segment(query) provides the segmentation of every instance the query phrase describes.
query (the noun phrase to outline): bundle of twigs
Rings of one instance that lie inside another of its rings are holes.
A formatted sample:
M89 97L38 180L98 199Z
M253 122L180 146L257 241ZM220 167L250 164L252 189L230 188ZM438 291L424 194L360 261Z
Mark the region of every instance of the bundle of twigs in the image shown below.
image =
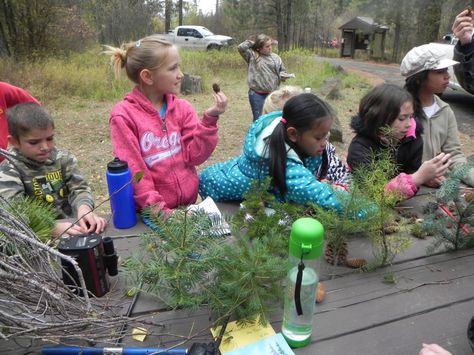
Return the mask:
M5 207L6 201L0 199L0 247L0 338L6 340L19 338L41 340L55 343L70 344L82 341L112 343L123 335L117 333L122 325L132 322L130 318L118 315L111 305L104 306L104 301L89 297L81 270L74 259L41 242L20 215L8 211ZM64 284L61 277L61 259L69 261L74 267L79 277L79 286L84 296L78 296L76 292Z

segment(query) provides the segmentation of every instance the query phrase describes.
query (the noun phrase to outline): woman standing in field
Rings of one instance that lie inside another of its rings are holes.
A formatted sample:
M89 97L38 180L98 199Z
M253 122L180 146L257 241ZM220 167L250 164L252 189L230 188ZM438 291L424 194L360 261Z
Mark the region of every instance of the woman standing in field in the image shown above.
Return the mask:
M265 99L269 93L279 88L280 82L294 76L294 74L288 74L284 66L281 58L276 54L272 52L272 45L278 43L265 34L260 34L254 39L249 39L243 42L238 46L238 50L241 55L248 64L248 73L247 80L249 87L248 95L254 122L262 113L262 109Z

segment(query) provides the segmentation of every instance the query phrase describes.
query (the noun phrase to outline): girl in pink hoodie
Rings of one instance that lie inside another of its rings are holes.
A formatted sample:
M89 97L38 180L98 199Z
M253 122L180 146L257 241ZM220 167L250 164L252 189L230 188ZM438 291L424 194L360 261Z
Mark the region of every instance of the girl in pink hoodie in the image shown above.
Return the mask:
M199 184L196 166L207 160L217 145L217 122L220 114L224 114L227 104L227 98L222 91L213 94L214 104L206 110L201 121L189 102L175 97L179 93L183 74L180 69L178 49L170 43L155 36L149 36L140 40L126 44L120 48L108 47L105 53L110 55L117 76L123 66L128 76L137 86L113 107L109 121L114 155L127 162L133 174L143 171L143 177L140 182L134 185L135 201L139 209L153 205L155 210L170 213L178 206L191 204L196 202Z

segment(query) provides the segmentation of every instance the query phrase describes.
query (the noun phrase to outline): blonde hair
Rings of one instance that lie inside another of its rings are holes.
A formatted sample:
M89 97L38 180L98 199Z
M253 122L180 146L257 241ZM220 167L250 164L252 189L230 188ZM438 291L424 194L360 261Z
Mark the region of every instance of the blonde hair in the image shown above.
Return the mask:
M262 110L262 114L266 114L270 112L277 111L282 111L283 107L287 100L302 93L303 93L303 89L299 87L295 86L284 86L272 92L266 97Z
M170 48L174 45L156 35L151 35L136 41L123 44L120 48L109 46L104 46L106 50L101 53L111 56L111 63L116 77L120 77L121 69L125 68L128 78L138 84L141 70L146 69L151 70L159 68L166 58Z

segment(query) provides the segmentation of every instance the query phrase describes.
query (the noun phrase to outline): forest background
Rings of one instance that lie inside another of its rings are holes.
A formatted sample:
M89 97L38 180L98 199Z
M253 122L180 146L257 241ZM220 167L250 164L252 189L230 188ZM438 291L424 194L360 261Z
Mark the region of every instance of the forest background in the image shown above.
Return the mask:
M279 40L279 50L283 51L298 48L305 48L317 51L326 46L328 40L340 37L338 27L356 16L370 17L389 28L386 44L386 60L399 61L407 51L415 45L440 40L445 33L449 32L454 18L463 8L473 4L472 0L284 0L205 0L215 4L214 13L204 14L198 10L197 0L19 0L1 0L0 5L0 55L14 56L18 58L33 57L54 52L55 54L79 51L94 43L118 44L154 33L163 32L180 24L199 24L207 27L213 32L232 36L237 43L252 34L264 32Z
M56 121L56 138L58 147L68 149L78 157L80 168L92 187L96 200L100 202L107 198L105 179L106 164L113 158L109 135L108 120L111 109L134 85L125 77L115 79L106 56L100 55L103 44L117 45L155 33L163 32L181 23L203 25L216 33L232 36L236 44L253 34L264 32L280 40L277 49L289 72L296 73L296 78L288 80L287 84L313 88L317 94L326 77L335 77L342 81L340 97L329 101L336 110L344 136L344 142L336 145L342 158L352 135L348 122L357 110L358 101L371 86L380 83L379 79L340 71L330 65L314 61L314 55L339 56L338 48L327 48L327 40L341 35L337 27L356 16L368 16L389 27L386 45L386 59L396 61L413 46L440 39L443 34L449 31L454 18L470 2L455 0L332 0L211 0L215 5L213 14L204 14L199 11L196 1L118 0L0 0L0 80L25 88L41 101L51 112ZM219 144L212 156L203 166L228 159L240 153L243 138L251 122L251 114L247 98L246 65L234 47L224 51L196 52L181 51L182 71L202 77L204 92L184 96L201 113L212 103L211 84L216 81L229 98L229 108L219 121ZM109 208L104 205L102 211L107 212Z

